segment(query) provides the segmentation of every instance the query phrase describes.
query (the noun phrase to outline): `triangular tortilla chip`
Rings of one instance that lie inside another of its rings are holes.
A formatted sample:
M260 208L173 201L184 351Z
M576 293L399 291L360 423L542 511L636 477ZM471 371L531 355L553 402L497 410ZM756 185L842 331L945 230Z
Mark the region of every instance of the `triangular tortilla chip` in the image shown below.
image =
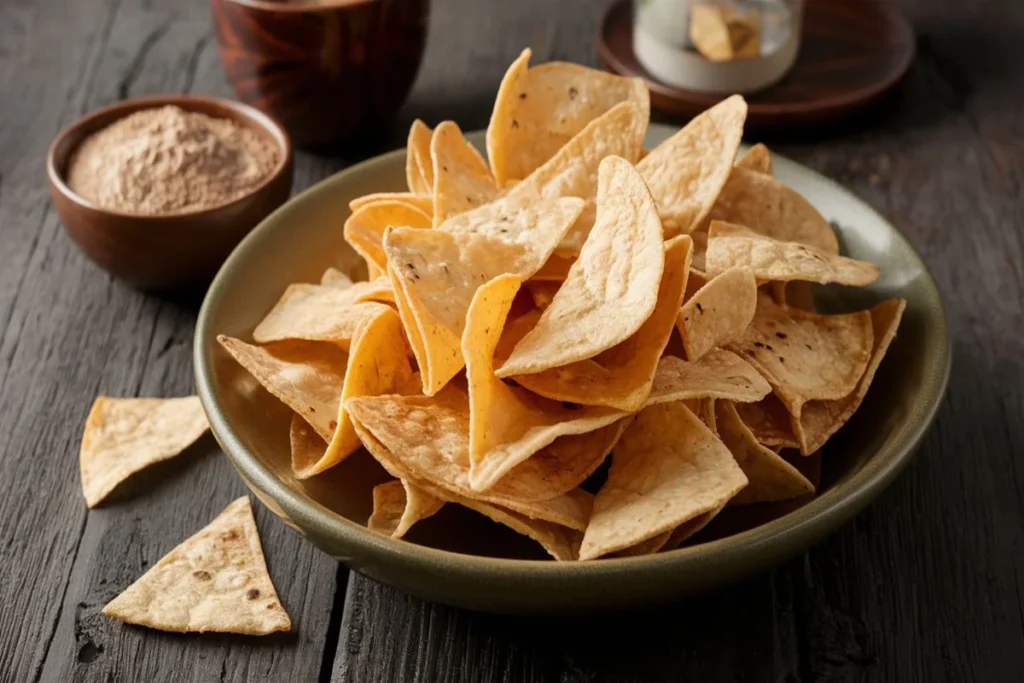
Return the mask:
M812 246L794 242L785 242L753 232L745 227L712 220L709 231L709 239L706 255L706 272L713 277L737 266L750 270L756 278L769 281L801 280L823 284L832 283L854 286L866 286L878 279L879 269L873 264L833 254Z
M592 559L632 546L669 531L698 516L718 508L734 496L747 484L747 480L726 447L680 402L671 402L644 408L628 428L615 449L607 480L598 493L580 551L580 560Z
M433 134L430 148L434 175L433 194L434 202L433 225L436 227L451 217L492 201L499 195L499 189L486 162L475 148L464 138L458 125L451 121L445 121L438 125Z
M536 396L518 387L510 387L496 377L493 370L493 357L513 298L520 284L519 277L503 275L479 288L470 307L462 340L462 349L465 356L470 405L470 485L477 491L489 489L509 471L560 436L583 434L597 430L621 419L626 412L602 407L569 408L558 402Z
M682 524L672 531L666 542L662 545L661 550L663 552L675 549L681 545L688 539L696 534L707 526L726 505L722 505L717 508L693 518Z
M586 405L601 405L630 412L639 410L649 394L660 357L674 328L686 284L692 242L688 236L679 236L665 244L665 269L660 284L657 304L653 313L630 338L592 358L533 374L513 376L514 381L537 394L555 400Z
M362 303L353 303L356 293L351 292L351 287L346 289L330 286L296 283L289 286L279 300L253 331L253 339L258 343L263 343L293 339L334 342L347 349L356 332L365 321L379 314L388 307L384 304L370 302Z
M785 307L792 307L812 312L816 312L811 282L790 281L788 282L772 282L770 291L773 298L778 305Z
M168 399L148 398L113 398L99 395L95 400L86 421L79 454L81 482L86 503L91 508L98 504L129 476L151 465L176 456L197 440L209 427L205 413L198 397L194 396Z
M729 504L736 505L787 500L814 492L814 486L795 468L773 451L760 444L740 418L733 403L729 401L717 401L716 414L719 436L728 448L749 481L748 485L733 498Z
M743 356L767 379L792 416L799 418L803 404L811 400L838 400L851 393L864 373L871 355L873 337L871 316L868 311L839 315L823 315L779 307L768 294L759 293L756 313L742 337L729 347Z
M384 234L389 227L430 228L432 224L431 216L405 203L394 201L382 201L363 206L352 214L344 224L344 238L368 263L379 269L379 273L370 273L368 279L373 280L387 269L387 258L382 245Z
M502 187L510 179L523 179L553 156L589 123L622 101L634 102L644 113L644 123L649 115L649 92L643 79L622 77L608 72L565 62L550 62L528 69L531 52L527 48L509 68L498 91L487 133L487 149L495 176Z
M414 524L435 514L443 507L444 502L420 487L405 480L394 480L373 487L373 511L367 523L368 528L393 538L402 538Z
M711 398L743 402L759 401L771 392L771 387L754 367L737 355L723 349L714 349L696 361L687 361L671 356L663 357L659 362L650 394L645 405L673 401Z
M411 206L429 215L433 215L433 205L432 192L423 196L410 192L378 192L355 198L349 202L349 209L354 212L369 204L385 201L397 201Z
M410 192L419 196L432 198L434 181L430 149L433 131L419 119L415 119L411 125L407 140L406 177Z
M712 279L685 301L678 315L677 325L689 360L697 360L712 349L740 338L755 314L757 298L757 287L755 279L750 271L740 268L731 269Z
M332 266L327 268L322 275L319 283L324 286L330 286L342 289L346 289L350 287L354 284L350 277L339 269Z
M832 254L838 254L838 243L830 223L804 197L773 177L756 171L734 167L709 214L709 219L742 225L760 234L781 240L807 244Z
M653 195L665 226L665 237L693 232L710 210L730 174L742 136L748 106L741 95L733 95L700 114L679 131L659 145L637 164L637 168Z
M571 268L567 279L533 330L523 338L498 372L501 377L534 373L593 357L632 336L652 313L657 303L659 286L664 267L662 230L653 199L633 166L623 158L609 157L601 162L597 221L578 258Z
M346 405L355 422L357 432L369 450L368 437L380 442L387 451L383 453L371 452L392 476L420 483L428 482L453 494L502 506L534 519L541 519L572 528L583 529L589 516L593 498L581 488L548 500L519 500L507 494L523 486L507 486L503 480L490 490L482 492L471 489L469 475L469 415L468 396L453 385L449 385L433 397L417 396L395 396L361 397L350 399Z
M773 166L770 152L766 146L760 142L747 149L749 150L736 162L736 166L744 169L769 175L773 175Z
M760 444L775 448L799 448L799 443L794 435L789 412L775 393L770 393L759 401L747 403L737 403L735 407L744 424L749 428Z
M794 433L801 444L801 452L806 455L818 450L855 412L863 400L891 342L894 338L906 306L906 299L892 299L883 302L870 309L874 339L869 363L854 392L838 400L826 401L810 401L804 404L799 420L793 420Z
M262 635L291 629L291 621L281 604L267 569L249 499L247 495L234 501L210 524L169 552L141 577L102 609L104 614L125 622L170 632L226 632L250 635Z

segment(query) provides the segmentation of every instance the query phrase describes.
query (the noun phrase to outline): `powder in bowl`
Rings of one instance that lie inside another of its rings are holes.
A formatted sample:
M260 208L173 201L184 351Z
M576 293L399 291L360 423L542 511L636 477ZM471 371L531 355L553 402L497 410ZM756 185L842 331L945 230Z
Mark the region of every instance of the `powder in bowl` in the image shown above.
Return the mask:
M197 211L225 204L244 195L267 179L279 161L279 150L260 134L229 119L215 118L170 105L135 112L85 139L69 160L67 179L70 189L87 200L104 208L141 215L163 215Z

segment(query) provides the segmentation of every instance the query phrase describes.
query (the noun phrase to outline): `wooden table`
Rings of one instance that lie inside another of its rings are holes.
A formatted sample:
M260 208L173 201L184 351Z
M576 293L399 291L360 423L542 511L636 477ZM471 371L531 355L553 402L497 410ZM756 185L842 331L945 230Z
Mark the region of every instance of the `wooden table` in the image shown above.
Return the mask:
M264 638L166 634L123 625L102 616L100 608L174 545L206 523L245 488L212 444L141 479L126 496L88 512L80 494L77 459L81 425L95 394L169 396L193 392L191 344L197 301L149 297L114 281L84 258L64 234L45 189L43 162L48 143L61 126L96 107L127 96L174 91L228 95L204 0L3 0L0 4L0 681L519 681L565 683L664 681L1024 681L1024 465L1024 451L1024 80L1024 3L1007 0L902 0L920 38L920 59L906 90L885 112L844 133L772 146L841 182L890 217L923 253L947 299L955 347L953 377L937 422L912 466L867 512L802 557L718 594L651 613L577 620L499 618L428 604L348 572L257 505L257 515L270 570L297 628L293 634ZM484 128L503 69L526 44L538 60L563 59L594 63L593 34L601 2L435 0L428 50L417 85L385 148L399 146L411 117L453 118L466 129ZM302 189L355 160L298 155L295 188Z

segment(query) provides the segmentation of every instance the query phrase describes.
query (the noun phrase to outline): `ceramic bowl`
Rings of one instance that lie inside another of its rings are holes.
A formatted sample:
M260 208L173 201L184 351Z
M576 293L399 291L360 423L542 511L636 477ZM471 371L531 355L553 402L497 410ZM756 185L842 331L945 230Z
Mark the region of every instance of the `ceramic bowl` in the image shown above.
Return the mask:
M47 171L50 190L54 205L66 231L88 257L120 280L147 290L171 290L206 286L241 239L268 215L287 200L291 191L293 168L291 144L285 131L269 117L250 107L233 101L205 97L172 95L135 98L100 109L74 122L57 135L47 154ZM209 209L158 216L131 214L100 207L74 193L65 182L69 158L81 142L91 134L136 111L169 105L219 118L228 118L261 134L279 148L279 162L265 180L242 197Z
M213 15L222 64L238 97L281 121L298 147L315 148L335 146L369 127L386 125L404 102L416 77L425 46L430 0L314 0L290 2L259 0L212 0Z
M292 200L245 239L215 279L200 312L194 345L197 386L217 439L247 485L272 511L326 552L357 571L426 599L492 612L558 614L649 606L714 588L798 554L846 522L878 495L908 462L935 415L948 379L950 351L943 304L927 268L904 237L875 211L831 181L784 158L774 159L776 176L798 190L836 222L843 253L879 264L882 276L868 289L821 288L815 293L819 305L827 311L862 309L888 297L905 297L908 303L901 327L859 412L826 444L819 495L801 504L756 505L725 509L688 547L651 556L572 563L546 561L532 543L453 504L414 527L405 540L386 538L363 527L372 508L371 488L387 476L365 452L358 452L325 474L300 482L291 475L288 436L290 410L259 387L216 343L218 333L250 339L252 330L291 281L317 282L325 267L351 268L360 261L344 242L340 229L350 199L371 192L404 189L404 151L381 156L339 173ZM648 149L675 131L671 127L651 125L647 141ZM479 132L469 139L484 149Z

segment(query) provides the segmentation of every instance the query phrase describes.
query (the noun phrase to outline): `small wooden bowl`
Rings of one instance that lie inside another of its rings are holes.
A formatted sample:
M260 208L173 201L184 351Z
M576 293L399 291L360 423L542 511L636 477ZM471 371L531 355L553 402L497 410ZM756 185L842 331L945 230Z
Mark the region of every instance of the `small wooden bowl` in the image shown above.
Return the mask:
M51 144L47 158L47 173L53 203L68 233L88 257L116 277L134 286L148 290L175 290L208 284L224 260L243 237L263 219L287 200L291 190L293 171L292 148L285 130L265 115L241 103L205 97L168 95L131 99L100 109L73 123L60 132ZM136 111L165 105L172 105L218 118L228 118L257 132L277 146L280 153L279 163L265 181L242 197L210 209L159 216L131 214L99 207L73 192L65 182L68 162L73 152L87 136Z
M418 71L426 41L429 0L333 0L329 3L252 0L212 0L213 13L222 64L239 99L280 120L298 147L317 148L333 146L351 139L355 133L389 122L406 99Z

